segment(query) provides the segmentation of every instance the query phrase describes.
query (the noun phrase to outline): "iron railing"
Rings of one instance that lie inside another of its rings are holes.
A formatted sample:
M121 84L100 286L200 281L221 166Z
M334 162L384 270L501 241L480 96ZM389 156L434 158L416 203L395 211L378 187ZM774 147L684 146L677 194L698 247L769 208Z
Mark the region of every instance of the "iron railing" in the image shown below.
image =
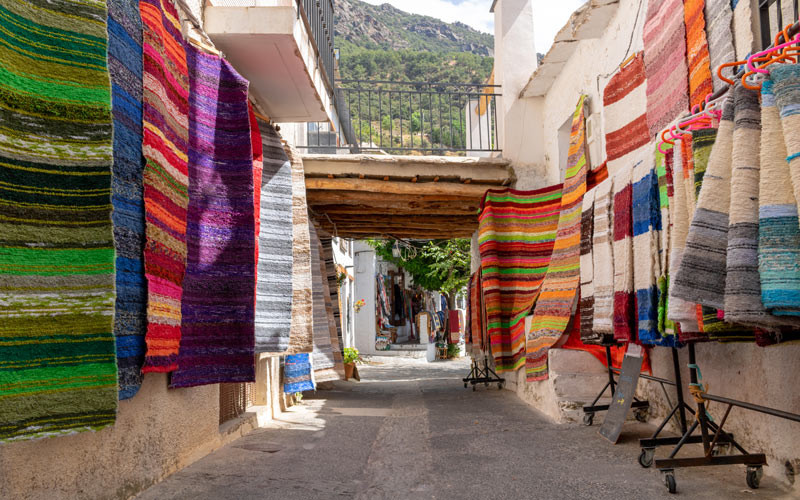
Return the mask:
M333 0L297 0L298 12L298 18L302 17L307 25L315 45L319 64L323 69L329 87L333 90L334 82L334 68L335 64L334 41L334 9Z
M798 0L759 0L759 20L761 35L761 48L763 49L770 46L778 32L783 29L785 24L793 23L797 21L799 12Z

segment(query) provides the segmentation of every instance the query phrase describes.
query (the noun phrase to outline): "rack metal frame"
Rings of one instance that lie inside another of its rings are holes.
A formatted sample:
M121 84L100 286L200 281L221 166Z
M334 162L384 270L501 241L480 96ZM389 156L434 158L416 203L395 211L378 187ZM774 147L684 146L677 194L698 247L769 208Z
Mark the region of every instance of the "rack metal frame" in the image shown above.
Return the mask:
M483 362L483 367L480 366L480 362L474 359L472 359L471 369L467 377L463 378L464 388L467 388L470 383L472 386L472 390L476 392L476 385L483 383L487 388L490 383L498 383L498 389L502 390L505 383L505 379L498 376L496 372L488 365L488 358L484 357Z
M608 404L598 405L600 399L609 388L611 397L616 391L616 378L619 374L619 369L613 367L611 355L611 344L605 344L607 366L608 380L604 386L594 399L591 404L583 406L583 424L587 426L593 425L594 416L597 412L606 411L610 408ZM646 422L646 413L650 406L649 401L639 399L635 397L630 407L635 411L635 418L642 422ZM659 381L665 379L660 379L644 374L640 374L640 378L642 378Z

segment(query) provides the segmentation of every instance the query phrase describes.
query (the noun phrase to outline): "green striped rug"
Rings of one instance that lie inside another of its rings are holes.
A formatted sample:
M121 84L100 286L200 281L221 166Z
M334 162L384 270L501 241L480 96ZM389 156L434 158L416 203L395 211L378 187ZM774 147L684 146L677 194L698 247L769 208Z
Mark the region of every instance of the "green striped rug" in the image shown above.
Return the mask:
M0 442L49 436L101 428L114 422L117 402L116 367L112 322L114 298L114 254L110 216L110 179L112 159L112 131L109 78L106 61L106 7L103 1L25 0L0 0Z

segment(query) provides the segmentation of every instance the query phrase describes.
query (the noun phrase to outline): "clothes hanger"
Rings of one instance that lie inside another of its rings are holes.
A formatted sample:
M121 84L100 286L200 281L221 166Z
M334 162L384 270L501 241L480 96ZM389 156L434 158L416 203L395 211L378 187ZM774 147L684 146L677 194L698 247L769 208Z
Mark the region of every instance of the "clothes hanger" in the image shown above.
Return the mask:
M749 90L760 90L764 77L759 75L769 74L769 71L764 68L776 63L796 63L800 52L800 47L794 45L800 41L800 34L794 39L790 39L788 31L793 25L790 24L777 34L774 41L773 47L752 55L748 60L747 66L748 70L742 77L742 85ZM756 61L760 60L765 63L754 67L751 61ZM781 38L789 41L782 44L778 43Z

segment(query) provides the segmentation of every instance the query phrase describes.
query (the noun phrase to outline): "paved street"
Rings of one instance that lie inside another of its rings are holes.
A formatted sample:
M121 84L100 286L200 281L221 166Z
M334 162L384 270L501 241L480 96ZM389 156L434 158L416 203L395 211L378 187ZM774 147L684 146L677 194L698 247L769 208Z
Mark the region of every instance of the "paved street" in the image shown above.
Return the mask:
M639 450L636 440L653 429L643 424L627 424L619 445L613 446L597 434L597 427L553 424L510 392L493 389L464 390L460 378L469 370L466 360L428 364L423 359L373 358L378 364L360 367L362 382L337 382L334 389L306 396L302 404L285 413L273 428L255 431L177 473L138 496L138 500L193 499L327 499L331 498L442 499L640 499L644 498L733 499L790 498L775 479L764 476L760 490L748 491L742 466L677 470L678 496L668 495L657 471L641 469L636 460Z

